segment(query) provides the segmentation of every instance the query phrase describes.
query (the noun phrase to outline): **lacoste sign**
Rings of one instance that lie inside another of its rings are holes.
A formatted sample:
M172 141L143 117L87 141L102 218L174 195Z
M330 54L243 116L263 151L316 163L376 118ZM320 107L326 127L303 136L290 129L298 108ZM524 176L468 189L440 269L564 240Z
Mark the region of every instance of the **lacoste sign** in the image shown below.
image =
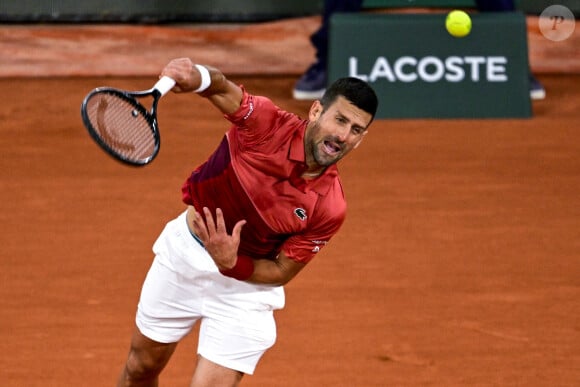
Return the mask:
M469 35L461 38L452 37L445 28L446 12L421 14L367 13L343 13L333 15L330 22L329 51L329 81L345 76L357 77L370 83L379 96L379 106L376 117L381 118L526 118L531 116L531 105L529 93L529 70L527 46L527 30L525 16L518 12L472 13L473 27Z
M381 79L391 82L404 82L408 83L420 81L427 82L438 82L442 81L453 82L469 81L474 82L508 82L508 76L505 70L509 60L504 56L450 56L442 59L436 56L427 56L420 58L409 56L404 56L391 60L382 56L377 58L369 69L360 68L358 57L349 57L349 76L356 77L371 83Z

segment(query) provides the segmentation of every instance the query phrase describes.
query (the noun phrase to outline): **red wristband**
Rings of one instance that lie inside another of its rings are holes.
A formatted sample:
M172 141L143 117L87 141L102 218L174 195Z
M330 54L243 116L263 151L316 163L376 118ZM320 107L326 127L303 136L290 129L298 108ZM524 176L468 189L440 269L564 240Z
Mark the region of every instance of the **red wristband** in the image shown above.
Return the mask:
M254 272L254 264L253 259L247 256L239 255L236 262L235 266L230 269L220 270L220 273L226 276L234 278L241 281L247 280Z

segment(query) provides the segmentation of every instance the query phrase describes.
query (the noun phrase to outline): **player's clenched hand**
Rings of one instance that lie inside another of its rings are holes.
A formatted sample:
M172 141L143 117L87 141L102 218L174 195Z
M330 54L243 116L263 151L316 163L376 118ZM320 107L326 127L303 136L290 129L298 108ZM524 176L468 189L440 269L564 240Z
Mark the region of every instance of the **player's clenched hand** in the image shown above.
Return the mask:
M240 242L240 236L242 228L246 221L242 220L237 222L234 227L230 236L227 232L223 215L220 208L216 209L215 221L212 214L208 208L204 207L205 223L202 216L196 212L193 221L193 232L200 238L208 252L220 270L232 269L237 261L238 249Z
M199 72L195 67L191 59L187 58L180 58L178 59L174 59L169 62L161 72L161 76L168 76L176 81L176 85L172 90L176 92L191 92L198 88L201 81Z

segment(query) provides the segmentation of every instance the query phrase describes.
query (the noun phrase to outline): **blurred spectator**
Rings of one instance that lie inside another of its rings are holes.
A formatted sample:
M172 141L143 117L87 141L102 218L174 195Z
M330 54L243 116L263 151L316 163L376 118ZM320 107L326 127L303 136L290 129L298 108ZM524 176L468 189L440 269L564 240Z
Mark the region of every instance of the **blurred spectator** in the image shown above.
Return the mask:
M297 82L293 91L293 98L300 100L315 100L321 98L325 90L327 83L327 64L328 48L329 26L330 18L334 13L343 12L360 12L363 0L324 0L322 22L320 27L310 38L316 52L316 60L307 70L304 74Z

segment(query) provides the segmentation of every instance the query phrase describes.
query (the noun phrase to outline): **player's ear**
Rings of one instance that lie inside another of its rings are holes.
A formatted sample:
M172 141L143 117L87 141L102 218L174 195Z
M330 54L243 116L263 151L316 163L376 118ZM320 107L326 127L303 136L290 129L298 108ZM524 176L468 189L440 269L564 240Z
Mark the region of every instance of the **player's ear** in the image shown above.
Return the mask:
M357 143L356 142L353 148L354 149L358 148L358 147L361 143L364 138L364 136L366 136L368 132L368 130L366 130L362 133L361 137Z
M309 115L309 120L312 121L316 121L320 116L323 110L323 107L319 100L315 100L317 101L314 101L310 108Z

